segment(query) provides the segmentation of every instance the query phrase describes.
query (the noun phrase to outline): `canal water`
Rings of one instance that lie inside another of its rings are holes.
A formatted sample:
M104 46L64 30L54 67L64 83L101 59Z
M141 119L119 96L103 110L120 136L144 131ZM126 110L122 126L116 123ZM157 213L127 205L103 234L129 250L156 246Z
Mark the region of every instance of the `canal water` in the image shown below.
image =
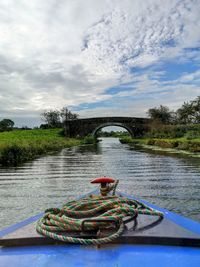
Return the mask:
M96 145L66 149L55 155L50 155L22 165L18 167L6 168L0 168L0 229L43 211L49 207L61 206L62 204L94 189L94 185L90 184L90 180L96 177L103 176L110 176L120 180L118 188L127 193L141 198L200 222L200 159L196 158L172 156L164 154L146 151L145 149L136 149L127 145L120 144L119 140L115 138L103 138L103 140Z

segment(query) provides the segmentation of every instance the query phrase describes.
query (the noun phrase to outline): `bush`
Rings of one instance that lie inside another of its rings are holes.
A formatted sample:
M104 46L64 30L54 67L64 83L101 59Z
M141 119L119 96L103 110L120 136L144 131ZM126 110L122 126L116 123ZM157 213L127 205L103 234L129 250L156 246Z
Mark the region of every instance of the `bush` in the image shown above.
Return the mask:
M132 143L135 141L129 136L125 136L121 138L118 140L122 143Z
M192 131L188 131L185 135L185 138L189 140L197 138L200 138L200 132L199 131L191 130Z
M148 145L154 145L155 144L155 140L153 139L148 139L146 143Z
M1 153L1 164L6 165L15 165L19 162L21 162L23 161L24 153L23 149L20 147L16 145L11 145L13 146L6 147Z
M181 140L174 140L168 139L170 140L160 139L150 139L145 143L148 145L153 145L158 146L164 148L175 148L181 150L187 150L193 152L200 152L200 142L198 141L188 141L183 139Z
M186 142L179 142L178 149L184 150L188 150L192 152L200 152L200 142L188 141Z
M89 135L85 137L83 141L83 144L93 144L97 143L97 138L93 136Z
M200 135L200 126L199 124L193 125L167 125L157 124L153 123L155 124L150 125L150 130L146 135L146 137L151 138L180 138L185 136L188 132L192 132L189 136L190 139L194 138L198 138Z
M154 145L159 146L163 148L174 148L178 146L178 142L177 141L173 141L161 140L155 140Z

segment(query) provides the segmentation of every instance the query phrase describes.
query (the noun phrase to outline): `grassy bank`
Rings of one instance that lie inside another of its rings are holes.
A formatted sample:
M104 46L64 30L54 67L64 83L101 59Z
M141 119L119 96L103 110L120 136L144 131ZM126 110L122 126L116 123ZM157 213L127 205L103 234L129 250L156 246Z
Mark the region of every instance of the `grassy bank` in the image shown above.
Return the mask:
M130 137L125 137L120 139L121 143L125 143L136 144L146 145L157 146L163 148L174 148L180 150L184 150L192 152L200 152L200 138L189 139L182 137L184 138L147 138L133 139Z
M0 165L16 165L23 162L36 158L39 156L47 154L47 153L57 151L63 148L82 144L82 140L67 138L63 137L60 133L62 129L35 129L33 130L16 130L9 132L4 132L0 133Z
M195 153L199 153L200 151L200 124L173 125L164 125L160 123L156 122L153 122L149 127L148 131L143 138L135 139L133 137L133 139L129 136L124 136L119 140L123 143L128 143L155 146L162 148L183 150Z

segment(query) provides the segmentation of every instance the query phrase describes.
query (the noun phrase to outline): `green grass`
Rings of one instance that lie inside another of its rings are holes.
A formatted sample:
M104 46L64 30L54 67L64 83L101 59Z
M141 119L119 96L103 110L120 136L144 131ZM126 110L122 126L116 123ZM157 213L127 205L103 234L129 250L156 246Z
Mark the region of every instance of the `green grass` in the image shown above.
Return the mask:
M22 162L33 159L41 155L44 155L50 152L57 151L63 148L82 144L81 143L81 140L68 138L64 137L60 134L61 129L37 129L33 130L15 130L8 132L4 132L0 133L0 165L15 165Z

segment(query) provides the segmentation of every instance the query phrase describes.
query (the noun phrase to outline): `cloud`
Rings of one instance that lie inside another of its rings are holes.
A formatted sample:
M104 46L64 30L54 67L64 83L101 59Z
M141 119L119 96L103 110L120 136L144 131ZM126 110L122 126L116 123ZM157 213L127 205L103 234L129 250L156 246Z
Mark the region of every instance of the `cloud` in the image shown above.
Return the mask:
M97 65L97 72L101 67L103 72L105 67L110 71L119 72L126 67L139 66L143 67L153 63L163 57L176 56L181 53L182 48L193 46L199 44L199 37L200 33L199 26L199 9L196 1L181 1L164 1L146 1L142 5L140 1L126 1L122 3L118 1L114 1L115 3L114 7L111 11L104 15L102 19L88 30L84 42L85 43L84 50L88 59L90 64Z
M45 109L67 106L75 110L84 105L92 105L92 109L78 110L82 116L110 114L125 114L143 116L147 107L165 102L174 107L178 106L182 100L186 100L199 94L199 72L188 69L172 80L162 81L160 79L166 72L163 62L170 61L199 66L200 62L199 48L200 44L200 0L174 0L170 1L156 0L141 1L137 0L112 1L104 0L69 1L56 0L42 1L36 0L30 3L26 1L2 0L0 4L0 36L1 40L0 51L0 115L15 118L29 117L36 118ZM108 88L119 88L115 94L110 94ZM101 103L110 103L110 105L100 107ZM119 100L121 105L119 110Z

